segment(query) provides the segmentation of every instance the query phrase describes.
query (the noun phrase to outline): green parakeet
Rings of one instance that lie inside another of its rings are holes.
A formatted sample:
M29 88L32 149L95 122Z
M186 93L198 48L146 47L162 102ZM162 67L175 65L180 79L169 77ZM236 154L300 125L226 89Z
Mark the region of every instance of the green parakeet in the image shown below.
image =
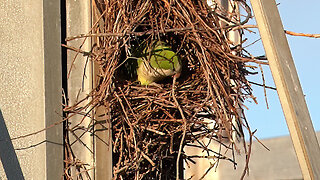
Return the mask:
M162 41L157 41L159 42L154 43L152 47L148 47L143 50L143 56L137 59L138 66L137 71L138 79L142 85L148 85L154 83L163 79L167 77L175 75L178 78L180 75L182 67L180 60L176 53L168 46Z

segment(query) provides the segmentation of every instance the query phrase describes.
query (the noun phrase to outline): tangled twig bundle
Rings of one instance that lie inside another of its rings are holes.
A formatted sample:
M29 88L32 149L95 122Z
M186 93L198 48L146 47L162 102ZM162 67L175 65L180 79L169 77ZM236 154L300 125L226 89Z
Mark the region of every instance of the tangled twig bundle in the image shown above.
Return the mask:
M86 37L92 37L95 43L91 52L77 51L90 57L93 62L98 65L98 70L96 86L86 98L91 100L87 105L79 107L81 101L64 109L69 115L80 114L86 109L103 108L108 122L112 123L113 173L115 179L175 179L179 174L183 160L187 161L193 158L184 152L184 146L196 146L207 152L208 156L220 159L227 159L235 163L232 158L226 157L224 153L214 151L208 148L208 144L200 143L206 138L211 142L218 142L232 151L242 147L235 147L235 143L223 144L228 140L233 143L236 136L243 136L242 127L246 127L250 131L242 111L242 102L248 97L252 97L250 85L245 76L250 73L246 67L246 62L264 63L253 58L244 57L241 45L228 40L228 33L236 28L241 32L241 26L246 23L251 16L250 10L244 0L232 1L233 11L227 11L217 4L209 6L205 0L95 0L95 7L99 15L91 33L68 38L68 40ZM141 86L135 79L135 75L131 75L125 65L132 54L133 49L142 42L150 42L160 40L170 45L179 56L184 67L180 79L168 78L159 83L159 86ZM237 11L237 7L243 7L248 13L242 22ZM196 141L200 145L193 145Z

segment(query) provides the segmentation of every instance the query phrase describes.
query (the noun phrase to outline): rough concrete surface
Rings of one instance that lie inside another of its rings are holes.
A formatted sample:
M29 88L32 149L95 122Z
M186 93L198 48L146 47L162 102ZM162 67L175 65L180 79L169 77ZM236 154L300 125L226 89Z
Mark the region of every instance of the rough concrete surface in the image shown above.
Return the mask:
M18 0L2 0L0 4L0 40L1 44L0 51L0 108L3 114L3 118L5 123L5 127L8 131L11 138L35 132L42 129L56 121L60 120L61 108L61 101L60 56L60 40L59 11L59 1L52 1L34 0L30 1ZM25 179L60 179L63 171L63 164L56 164L58 159L61 162L62 154L61 138L62 132L58 126L50 130L28 137L15 140L12 140L13 145ZM9 165L0 163L0 177L4 178L7 176L2 167ZM44 12L44 8L48 8L48 6L57 10ZM49 18L51 24L44 23L44 18ZM45 143L44 140L49 140L59 144ZM57 177L51 177L54 173Z

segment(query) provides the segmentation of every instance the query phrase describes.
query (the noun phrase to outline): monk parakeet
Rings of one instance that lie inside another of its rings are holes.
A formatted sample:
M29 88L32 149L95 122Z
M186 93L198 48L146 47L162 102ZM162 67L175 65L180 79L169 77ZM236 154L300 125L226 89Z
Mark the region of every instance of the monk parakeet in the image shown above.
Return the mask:
M175 52L169 46L165 45L165 43L161 41L158 41L150 47L146 47L143 51L142 56L137 59L138 66L137 71L138 79L142 85L149 85L161 80L165 78L170 76L174 76L179 77L182 69L182 66L179 58Z

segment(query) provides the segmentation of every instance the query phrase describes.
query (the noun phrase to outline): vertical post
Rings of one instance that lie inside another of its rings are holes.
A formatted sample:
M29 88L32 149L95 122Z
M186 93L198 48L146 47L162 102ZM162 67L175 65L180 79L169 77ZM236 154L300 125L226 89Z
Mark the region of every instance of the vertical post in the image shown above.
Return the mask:
M112 146L111 127L111 123L109 122L110 116L107 114L105 114L105 110L97 108L96 111L96 117L95 138L95 166L96 164L95 171L95 179L112 179Z
M62 76L61 59L61 31L60 8L60 1L52 0L43 0L43 46L44 68L44 104L45 122L44 126L48 127L62 120L62 96L61 98L62 90ZM61 179L62 172L63 168L63 148L62 144L63 140L62 124L59 124L45 131L46 145L46 179Z
M313 127L306 103L304 97L295 66L293 61L288 43L286 39L281 19L274 0L250 0L254 11L260 34L269 62L270 67L277 90L282 107L287 123L293 143L300 165L304 179L311 179L315 180L320 179L320 151L319 146Z
M97 108L93 110L92 116L94 114L94 121L90 118L85 118L81 125L85 127L92 126L94 135L86 133L81 137L81 142L79 141L72 146L77 158L86 163L89 163L91 168L95 170L89 172L90 177L94 179L112 179L112 144L110 123L106 120L110 118L105 115L105 110L101 108ZM71 104L83 98L90 93L94 85L95 77L97 70L92 62L86 57L79 55L75 61L73 62L75 56L75 52L68 51L68 70L73 66L68 82L69 97ZM92 8L94 1L79 0L81 1L66 0L67 8L67 36L72 36L89 32L93 22L97 21L97 12ZM92 42L88 38L82 46L83 39L68 42L68 45L75 47L81 47L82 50L87 51L91 51ZM77 124L83 116L79 116L71 119L71 124ZM76 141L77 140L71 136L72 141ZM87 100L81 104L85 104L90 100ZM84 79L83 73L87 74ZM80 137L82 132L77 133Z
M61 43L60 39L61 33L60 8L60 1L52 0L43 1L43 44L44 52L43 50L44 62L44 88L45 102L44 106L45 116L45 127L47 127L58 122L62 120L62 107L61 103L62 99L61 94L62 87L61 66ZM61 170L63 169L63 160L62 155L63 151L62 142L63 138L62 125L60 124L52 128L50 128L45 131L46 137L46 150L47 148L46 154L47 156L46 167L47 174L46 172L47 179L60 179L62 174ZM57 143L61 145L57 145Z
M93 75L92 64L88 57L79 54L76 56L77 53L72 51L68 51L67 59L68 67L68 74L70 70L68 82L68 91L69 103L71 105L83 99L91 92L92 88ZM86 132L92 124L92 119L89 117L85 117L81 115L77 115L71 118L70 117L71 128L78 126L77 131L69 132L71 147L77 159L86 164L88 164L87 168L88 170L87 175L94 179L94 139L90 132ZM72 0L66 0L66 7L67 15L66 17L67 37L90 32L92 19L91 9L91 0L80 0L76 1ZM83 43L84 39L77 39L67 42L69 46L75 47L88 52L91 51L91 42L89 38ZM91 99L87 99L79 105L86 105ZM76 176L77 172L72 170L72 174Z
M11 158L15 155L17 159L6 159L12 161L9 164L2 160L4 169L9 168L10 171L0 169L0 177L18 179L23 179L22 173L25 179L32 179L36 178L47 179L61 179L63 172L63 159L62 130L61 125L57 125L51 128L29 136L21 138L13 139L11 138L22 136L39 131L61 120L62 109L61 102L61 57L60 34L60 2L55 0L35 0L31 1L17 0L1 2L0 9L0 30L1 34L0 39L1 44L0 49L0 80L1 84L0 89L0 107L4 117L0 119L1 123L0 132L8 137L0 136L0 146L13 143L5 149L10 157L1 156L4 158ZM15 171L17 174L11 174L17 167L21 168L22 172Z
M112 179L113 172L112 171L113 164L112 163L112 137L110 117L110 109L104 109L107 107L98 107L95 111L95 118L96 122L94 133L95 131L95 137L94 141L95 149L95 178L98 179ZM96 23L99 19L98 19L101 15L97 10L97 9L92 8L93 10L92 15L93 13L93 22ZM98 72L99 74L99 68L98 70L99 65L94 64L94 75L95 73L94 79L96 79ZM103 19L100 19L100 20L99 24L104 24ZM98 39L97 41L93 43L99 43ZM95 6L95 4L92 5Z

